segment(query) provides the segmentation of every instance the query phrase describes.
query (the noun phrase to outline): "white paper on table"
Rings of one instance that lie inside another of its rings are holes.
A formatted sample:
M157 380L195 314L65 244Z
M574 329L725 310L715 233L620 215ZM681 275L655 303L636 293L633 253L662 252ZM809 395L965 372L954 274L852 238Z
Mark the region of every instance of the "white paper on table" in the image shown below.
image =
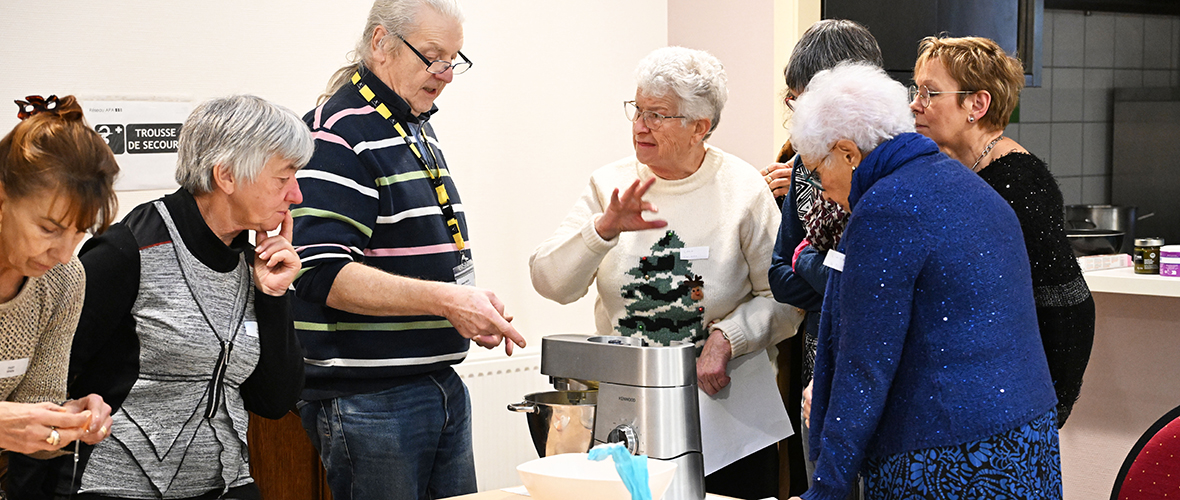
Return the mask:
M527 490L524 486L517 486L513 487L502 488L501 491L502 491L522 496L531 496Z
M702 435L702 446L705 474L709 474L744 457L792 435L793 429L778 389L773 368L766 352L762 350L742 356L730 362L727 370L732 382L714 396L709 396L703 391L698 389Z

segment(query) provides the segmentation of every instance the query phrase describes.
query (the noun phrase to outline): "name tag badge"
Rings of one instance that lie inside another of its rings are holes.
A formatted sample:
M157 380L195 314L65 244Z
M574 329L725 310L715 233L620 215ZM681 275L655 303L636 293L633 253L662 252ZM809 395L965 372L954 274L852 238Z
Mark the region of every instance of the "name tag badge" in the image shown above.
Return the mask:
M243 322L246 333L249 337L258 337L258 321L245 321Z
M823 263L823 265L838 271L842 272L844 267L845 255L833 249L828 251Z
M709 247L705 246L701 247L688 247L680 249L680 258L686 260L707 260L709 256Z
M22 375L26 373L29 361L29 358L22 358L24 359L0 361L0 378L8 378Z
M465 286L475 286L474 261L468 258L453 268L456 283Z

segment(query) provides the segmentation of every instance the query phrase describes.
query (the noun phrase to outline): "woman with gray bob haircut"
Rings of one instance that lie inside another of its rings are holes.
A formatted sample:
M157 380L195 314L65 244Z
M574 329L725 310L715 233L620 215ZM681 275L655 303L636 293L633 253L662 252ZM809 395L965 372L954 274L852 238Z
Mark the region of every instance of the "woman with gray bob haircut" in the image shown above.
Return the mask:
M1062 492L1054 391L1040 337L1022 231L1013 209L988 184L961 163L940 152L933 140L914 132L905 89L876 66L846 63L815 75L796 105L791 132L808 174L804 179L852 214L837 249L844 259L833 259L820 321L810 416L809 452L817 460L811 488L801 496L808 500L845 498L855 486L858 472L864 479L864 498L989 498L1060 499Z
M59 496L82 494L91 498L224 498L255 500L261 496L251 477L246 433L251 414L278 420L296 404L303 385L303 357L290 314L290 286L302 265L291 243L293 221L290 206L303 201L295 173L308 162L314 146L309 129L292 112L257 97L240 95L209 100L196 108L185 122L180 137L177 179L183 186L173 193L138 206L105 233L88 241L79 255L89 282L102 284L102 293L86 293L70 362L72 387L88 387L113 405L112 437L85 451L80 466L63 461L51 477Z
M654 51L641 60L636 71L638 91L649 96L674 96L680 103L679 114L689 121L708 119L712 124L703 139L708 139L719 124L721 114L728 97L727 78L724 68L719 60L706 52L682 47L668 47Z
M867 28L853 21L840 19L830 19L816 22L802 36L793 49L790 60L784 70L784 76L787 87L797 96L805 88L816 73L831 68L844 61L863 61L883 68L883 59L877 42Z
M236 180L254 181L272 156L288 159L300 169L308 163L314 150L314 143L305 123L289 109L250 95L236 95L207 101L196 108L185 121L180 134L178 152L178 162L175 176L177 183L193 194L207 193L213 190L213 171L218 164L227 169Z

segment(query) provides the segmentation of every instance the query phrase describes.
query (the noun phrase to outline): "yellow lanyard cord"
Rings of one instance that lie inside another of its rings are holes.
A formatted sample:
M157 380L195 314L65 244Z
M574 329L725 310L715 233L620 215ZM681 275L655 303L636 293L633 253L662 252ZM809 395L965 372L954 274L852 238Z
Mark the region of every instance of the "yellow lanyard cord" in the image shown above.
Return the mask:
M352 83L357 86L359 92L374 108L381 115L392 123L395 129L410 148L430 179L435 191L436 197L446 224L458 249L462 251L465 247L465 242L461 232L442 177L441 164L429 144L424 130L420 127L420 134L416 134L413 142L401 123L392 117L392 113L385 104L381 102L369 87L361 82L361 76L358 70L351 78ZM426 149L434 161L436 167L432 171L421 150L419 144ZM418 135L422 135L422 140L418 142Z

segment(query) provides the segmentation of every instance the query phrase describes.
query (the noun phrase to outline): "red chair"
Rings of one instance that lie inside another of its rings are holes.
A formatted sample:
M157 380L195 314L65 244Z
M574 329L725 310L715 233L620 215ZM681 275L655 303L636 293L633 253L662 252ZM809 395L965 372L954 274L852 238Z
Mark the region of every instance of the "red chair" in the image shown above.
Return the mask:
M1110 500L1138 500L1174 498L1180 499L1180 406L1166 414L1151 426L1142 436L1131 450L1123 464L1116 479Z

